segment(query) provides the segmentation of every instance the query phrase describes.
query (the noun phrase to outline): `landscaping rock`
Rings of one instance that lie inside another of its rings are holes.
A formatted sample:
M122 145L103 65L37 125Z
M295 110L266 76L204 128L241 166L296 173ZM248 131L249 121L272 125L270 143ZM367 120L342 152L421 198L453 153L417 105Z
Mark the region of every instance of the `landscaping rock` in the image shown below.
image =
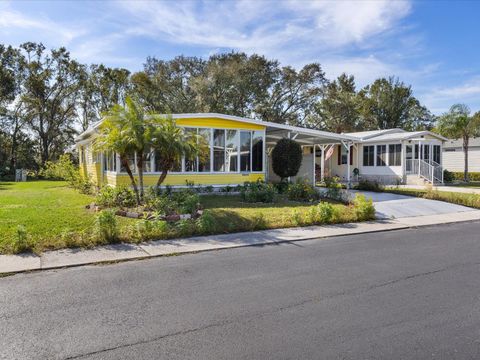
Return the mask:
M166 221L172 222L180 220L180 215L175 214L173 215L167 215L166 217Z
M181 217L179 218L183 220L186 219L190 219L192 218L191 214L183 214L179 215Z
M138 219L140 216L140 214L135 212L126 212L126 217L130 218L134 218Z
M127 213L126 211L122 210L118 210L114 213L116 214L114 215L121 216L125 217Z

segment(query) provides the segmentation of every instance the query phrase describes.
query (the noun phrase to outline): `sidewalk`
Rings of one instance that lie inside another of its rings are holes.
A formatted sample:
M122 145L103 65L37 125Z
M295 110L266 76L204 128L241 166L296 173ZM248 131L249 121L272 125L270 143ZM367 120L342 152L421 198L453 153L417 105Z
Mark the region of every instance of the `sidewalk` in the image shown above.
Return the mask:
M117 244L97 247L93 249L67 249L46 252L39 256L30 254L26 255L0 255L0 273L11 273L35 270L43 270L90 264L113 262L187 253L215 250L248 246L262 246L287 242L375 232L396 230L422 226L480 220L480 210L472 210L472 211L411 217L396 219L379 220L370 222L282 229L268 230L254 232L218 235L169 240L162 240L137 244Z
M478 188L473 188L441 185L442 186L433 186L432 189L434 190L448 192L466 193L475 194L480 194L480 189ZM402 189L408 189L425 190L426 188L425 186L419 185L399 185L397 186L390 186L387 188L393 189L397 188Z

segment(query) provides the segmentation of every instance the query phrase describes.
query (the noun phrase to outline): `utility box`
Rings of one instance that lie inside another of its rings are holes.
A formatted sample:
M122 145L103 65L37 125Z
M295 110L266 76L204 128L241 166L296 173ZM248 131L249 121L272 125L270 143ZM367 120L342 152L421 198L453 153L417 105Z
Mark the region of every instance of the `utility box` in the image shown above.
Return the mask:
M15 181L18 182L26 182L27 180L27 170L21 169L16 169L15 176Z

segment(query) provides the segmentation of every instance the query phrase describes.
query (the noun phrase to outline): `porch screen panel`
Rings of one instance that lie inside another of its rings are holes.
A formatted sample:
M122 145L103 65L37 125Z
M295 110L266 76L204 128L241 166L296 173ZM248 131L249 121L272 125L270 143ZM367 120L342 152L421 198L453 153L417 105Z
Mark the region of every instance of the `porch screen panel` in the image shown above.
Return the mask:
M386 166L386 145L377 145L377 159L376 166Z
M374 146L364 146L363 149L363 166L374 166Z
M392 166L401 166L401 157L402 145L400 144L391 144L393 145L389 145L389 165Z
M135 165L135 155L133 154L129 154L127 157L127 161L129 168L132 173L136 172ZM121 165L120 170L122 172L127 172L126 170L126 166L123 165L121 161Z
M147 151L144 155L144 161L143 165L144 169L144 172L149 173L147 172L152 172L151 160L153 155L153 152L151 151Z
M185 171L188 172L196 172L197 170L197 158L195 157L186 158L184 159L185 163ZM197 129L195 128L185 128L185 134L187 138L188 139L197 134Z
M240 171L250 171L250 167L251 159L250 161L251 149L251 132L249 131L242 131L240 134Z
M213 170L217 172L225 172L225 130L221 129L215 129L213 137Z
M238 149L239 145L238 132L237 130L227 130L226 154L226 171L233 172L238 172Z
M155 150L154 155L154 172L162 172L163 170L163 164L162 166L163 161L161 153ZM181 158L178 158L176 159L175 159L171 169L168 171L173 172L181 172L182 170Z
M210 172L210 159L211 129L199 129L198 133L199 137L199 142L202 142L201 147L205 150L199 155L198 166L198 172Z
M427 162L430 162L430 145L422 145L423 151L423 155L422 159Z
M441 158L441 149L440 145L434 145L433 148L433 161L439 164L440 164Z
M252 144L252 171L259 171L259 172L263 171L263 132L261 131L254 131L253 133Z

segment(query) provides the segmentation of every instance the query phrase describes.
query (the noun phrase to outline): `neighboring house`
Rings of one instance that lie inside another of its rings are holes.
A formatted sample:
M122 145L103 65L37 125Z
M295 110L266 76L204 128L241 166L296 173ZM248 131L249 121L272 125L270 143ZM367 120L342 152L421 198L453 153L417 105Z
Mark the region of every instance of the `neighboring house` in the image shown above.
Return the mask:
M463 142L462 138L455 140L449 140L444 143L443 152L443 157L444 159L443 164L445 169L454 172L464 172L464 168L465 160L464 162ZM480 138L471 138L469 142L468 155L468 172L480 172Z
M206 161L201 162L196 159L183 159L174 170L168 173L163 185L182 186L192 182L197 185L231 186L257 180L278 181L278 177L272 172L270 157L271 151L279 139L286 137L293 139L302 145L304 154L301 168L296 178L304 178L313 183L323 180L325 176L337 176L347 183L361 179L367 179L390 184L412 182L420 179L432 182L442 182L442 144L445 138L427 131L411 132L395 129L345 134L340 134L227 115L211 113L200 113L196 114L171 114L178 125L205 137L210 146L210 155ZM119 157L115 154L93 154L92 145L99 122L75 138L82 174L91 179L97 185L107 184L112 185L129 184L128 176L121 167ZM144 181L147 186L155 185L161 170L157 167L156 154L151 153L145 169ZM133 155L130 163L135 172L135 160ZM359 177L354 176L354 168L359 170Z

